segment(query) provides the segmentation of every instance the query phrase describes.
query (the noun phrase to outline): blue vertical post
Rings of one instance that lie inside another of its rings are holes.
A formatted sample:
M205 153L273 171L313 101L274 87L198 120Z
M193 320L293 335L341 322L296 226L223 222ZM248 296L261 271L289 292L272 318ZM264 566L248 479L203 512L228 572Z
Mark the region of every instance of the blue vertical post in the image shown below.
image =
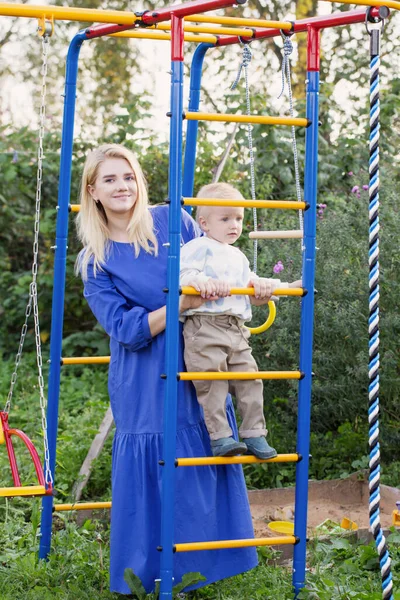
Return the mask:
M306 131L305 172L304 197L310 205L304 216L304 242L302 275L303 279L303 286L309 293L302 299L300 345L300 370L305 374L299 385L297 451L303 459L296 466L295 515L295 535L298 541L294 548L293 569L293 585L296 599L305 582L308 494L309 451L310 445L311 390L312 384L312 358L314 307L314 281L315 277L317 193L318 151L319 78L319 30L310 27L308 34L308 70L307 74L306 115L310 123Z
M47 416L49 454L50 458L50 468L54 482L55 480L56 449L58 426L58 416L62 342L64 307L69 205L72 161L73 136L77 77L79 52L85 37L85 33L80 33L75 36L70 45L67 58L63 122L60 164L60 172L55 249L50 350L50 365ZM46 559L51 547L53 497L45 496L42 500L41 535L39 554L39 558Z
M197 139L199 121L195 120L190 120L187 124L184 160L183 183L182 193L184 197L193 197L195 167L196 161ZM192 60L190 79L190 91L188 109L189 112L198 112L200 101L201 85L202 71L205 55L208 49L215 46L213 44L205 43L201 43L195 50ZM186 209L190 214L192 211L192 207L188 206Z
M169 240L167 278L168 295L167 299L165 372L166 376L166 387L164 403L164 432L162 488L161 529L160 598L172 600L173 563L175 476L177 413L179 330L179 278L181 227L182 169L182 123L183 101L183 20L171 14L171 112L170 135L169 192Z

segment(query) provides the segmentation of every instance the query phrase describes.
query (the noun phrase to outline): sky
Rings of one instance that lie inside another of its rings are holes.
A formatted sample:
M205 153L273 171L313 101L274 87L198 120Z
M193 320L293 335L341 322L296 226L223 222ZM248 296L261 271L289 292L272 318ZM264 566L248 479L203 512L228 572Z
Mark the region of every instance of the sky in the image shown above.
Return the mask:
M6 45L0 52L0 59L5 63L12 61L19 74L15 77L3 77L0 81L0 106L2 121L11 123L16 127L27 125L37 126L38 119L34 109L33 86L27 81L22 81L22 73L24 73L23 52L24 37L33 35L37 40L37 52L41 53L41 39L36 35L37 20L20 18L18 24L18 40ZM170 64L169 41L136 40L130 43L140 44L141 58L144 69L139 82L135 81L135 93L148 89L153 93L152 121L148 125L152 128L156 121L160 139L167 139L169 123L164 114L169 110ZM215 89L217 95L221 87L221 81L216 71L217 67L211 59L207 61L208 66L207 73L204 79L209 89ZM335 88L334 99L350 107L349 95L352 91L352 85L343 81ZM273 98L279 95L281 84L281 75L278 63L276 73L265 73L270 80L269 89ZM367 51L368 40L363 26L354 26L354 38L365 45ZM260 76L253 60L249 67L250 86ZM318 14L329 14L332 10L331 2L319 2ZM7 17L0 17L0 33L6 31L12 21ZM188 100L188 79L186 79L184 89L184 105L186 108ZM329 31L325 31L322 44L329 50ZM369 90L358 90L361 102L365 98ZM62 55L50 59L65 61L67 47ZM237 67L240 63L241 49L237 47ZM281 100L283 110L287 109L287 97ZM77 117L76 134L80 132L79 113ZM60 84L59 96L61 101L64 87ZM231 82L227 81L222 83L228 90ZM294 14L287 14L288 20L294 19ZM84 45L82 51L82 59L87 49ZM296 50L292 59L296 61ZM191 56L187 56L186 61L190 61ZM51 4L45 0L42 4ZM28 3L40 4L29 1Z
M168 119L165 119L165 114L169 109L170 65L169 42L146 40L136 40L134 44L140 44L142 61L146 67L143 71L141 84L143 89L150 89L153 93L153 106L152 111L159 127L166 137L168 130ZM5 77L0 82L0 106L3 122L8 121L17 127L37 123L37 117L34 109L33 86L27 81L22 81L22 74L15 77ZM33 19L20 18L18 32L18 40L8 44L1 52L0 58L3 62L12 61L14 66L17 66L20 74L24 73L23 54L24 37L32 36L37 39L37 51L41 54L41 39L36 35L37 21ZM221 84L212 64L208 64L207 79L211 88L219 89ZM279 94L280 86L280 74L278 70L271 82L273 93ZM0 17L0 32L7 30L12 20L8 17ZM331 9L331 4L324 2L320 2L320 13L328 13ZM184 87L184 105L187 106L188 98L188 80ZM258 77L257 73L252 74L250 64L249 71L250 82ZM27 4L50 4L47 0L39 2L35 1ZM242 51L238 48L237 58L239 66ZM57 60L65 60L66 48L64 56L57 56ZM288 14L289 19L295 17ZM60 97L64 90L60 89ZM226 82L227 88L231 82ZM51 53L51 40L49 53Z

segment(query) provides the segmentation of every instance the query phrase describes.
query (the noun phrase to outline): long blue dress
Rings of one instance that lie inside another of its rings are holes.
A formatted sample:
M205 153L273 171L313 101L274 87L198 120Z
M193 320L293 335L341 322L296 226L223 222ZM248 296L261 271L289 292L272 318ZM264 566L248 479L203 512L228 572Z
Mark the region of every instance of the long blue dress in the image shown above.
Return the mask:
M90 265L84 294L95 316L110 337L111 360L109 370L109 394L116 427L112 455L112 488L110 586L112 591L128 595L129 589L123 578L125 568L130 567L141 579L147 591L152 591L159 575L160 557L157 547L160 543L160 497L162 469L157 462L162 458L164 381L160 376L164 371L165 351L165 332L151 338L147 314L166 304L165 292L167 264L167 249L164 245L168 240L168 206L151 207L159 248L158 257L142 251L136 259L131 244L113 242L103 271L98 271L95 278ZM174 543L245 538L254 537L245 483L241 466L182 467L176 469L175 531ZM256 566L257 556L254 548L176 553L174 559L174 576L176 584L186 572L200 572L208 579L203 585L243 572ZM211 455L209 438L191 382L179 382L176 457L191 457ZM196 223L182 210L182 243L198 235ZM232 404L229 399L227 408L231 424L236 431ZM179 356L179 371L184 370L182 347Z

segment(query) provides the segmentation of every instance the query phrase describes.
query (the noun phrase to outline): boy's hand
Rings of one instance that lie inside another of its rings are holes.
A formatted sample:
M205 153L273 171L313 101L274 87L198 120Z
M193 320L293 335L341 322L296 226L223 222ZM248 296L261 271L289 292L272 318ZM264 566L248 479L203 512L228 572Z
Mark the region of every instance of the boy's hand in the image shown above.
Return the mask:
M303 287L302 280L297 280L289 284L289 288L299 288Z
M199 292L201 297L208 300L214 300L220 297L225 297L230 295L230 285L228 281L213 279L211 278L206 281L200 280L195 279L188 283L188 285L193 287Z
M273 284L271 279L264 278L260 278L252 277L248 283L248 287L254 287L254 299L259 300L266 302L264 301L269 301L272 295L273 289ZM254 302L251 303L254 304Z
M228 281L220 280L215 280L214 278L213 282L215 286L215 294L219 297L225 297L230 295L230 284Z

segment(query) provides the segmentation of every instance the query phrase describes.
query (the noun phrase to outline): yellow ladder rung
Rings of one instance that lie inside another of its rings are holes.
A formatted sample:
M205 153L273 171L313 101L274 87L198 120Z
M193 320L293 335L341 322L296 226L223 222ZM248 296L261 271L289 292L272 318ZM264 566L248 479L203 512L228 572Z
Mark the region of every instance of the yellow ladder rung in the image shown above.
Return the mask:
M250 19L245 18L212 16L201 14L196 14L185 17L185 22L201 22L225 25L231 25L238 26L242 25L246 27L254 27L273 28L285 30L290 30L293 26L293 22L285 21L282 22L274 20Z
M181 381L204 380L251 380L262 379L267 380L290 379L302 379L303 375L300 371L259 371L255 372L179 372L179 378Z
M204 457L182 458L178 458L176 461L176 466L180 467L193 466L221 465L234 464L240 464L271 463L299 462L302 457L298 454L292 453L294 454L281 454L271 459L263 460L251 455L247 455L228 457Z
M305 210L309 207L308 203L304 201L268 200L229 199L213 198L194 198L188 197L183 199L183 205L192 206L221 206L234 207L274 209L299 210Z
M85 364L107 364L111 361L109 356L99 356L97 357L66 357L61 359L61 365Z
M110 35L110 37L143 39L166 40L166 41L171 40L171 34L166 32L160 31L152 29L132 30L123 31ZM206 34L184 33L184 41L189 42L203 42L216 44L218 40L218 36L210 34Z
M273 292L273 296L302 296L306 295L306 291L302 288L276 288ZM245 295L254 296L254 288L230 288L230 295ZM190 286L182 286L181 290L182 294L189 295L200 295L200 293L194 288Z
M8 487L0 488L0 497L8 497L31 496L41 496L46 495L46 488L43 486L37 485L39 486L30 486Z
M91 510L110 509L113 503L110 502L81 502L83 503L63 504L54 504L54 512L71 511L87 510Z
M218 549L231 548L251 547L258 546L285 545L295 545L299 539L294 536L282 536L280 537L262 538L231 540L227 540L204 542L197 542L177 544L173 545L176 552L181 552Z
M184 27L184 32L193 33L203 33L219 35L227 35L231 36L238 35L238 36L252 38L254 35L254 30L249 28L236 28L223 26L205 25L187 25L185 22ZM153 27L158 30L171 31L171 23L162 22L153 26Z
M188 120L199 120L225 122L248 123L272 125L300 126L305 127L309 126L311 122L307 118L278 117L258 115L227 114L219 113L189 112L186 112L184 117Z
M275 231L254 231L249 233L249 239L288 239L292 238L297 239L303 239L303 231L299 230L279 230Z
M249 208L272 209L295 210L306 210L309 206L307 202L290 201L280 200L240 200L234 199L230 200L214 198L215 199L187 198L183 198L183 205L188 206L219 206L240 207ZM80 204L71 204L69 207L71 212L76 213L80 212Z

